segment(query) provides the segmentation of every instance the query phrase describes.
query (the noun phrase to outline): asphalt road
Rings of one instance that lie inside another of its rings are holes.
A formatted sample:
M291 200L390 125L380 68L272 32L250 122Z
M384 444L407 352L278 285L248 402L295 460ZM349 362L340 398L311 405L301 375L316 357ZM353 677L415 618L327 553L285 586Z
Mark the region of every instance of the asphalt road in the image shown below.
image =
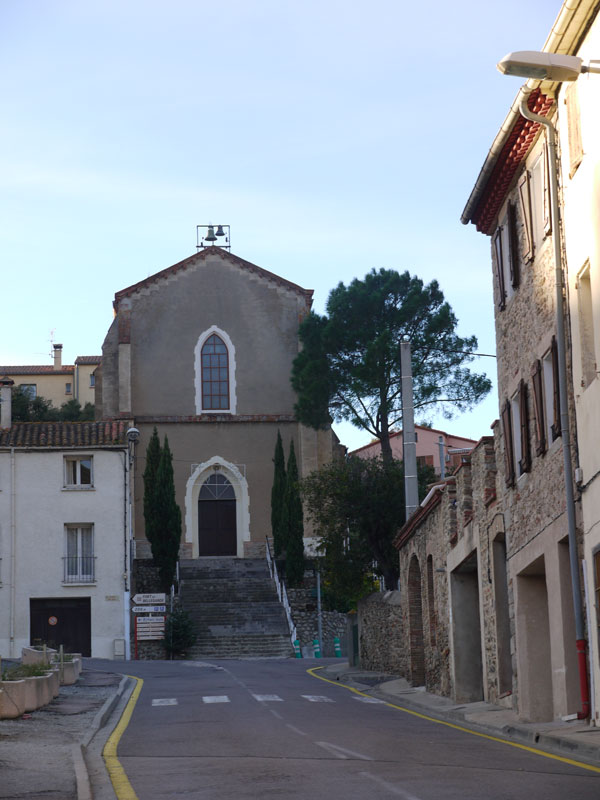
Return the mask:
M127 664L129 674L143 678L144 683L129 723L118 745L118 758L139 800L262 798L402 798L406 800L542 798L546 800L596 800L600 795L600 777L583 769L408 714L370 698L361 697L338 685L321 681L306 672L320 663L301 660L253 661L177 662L140 662Z

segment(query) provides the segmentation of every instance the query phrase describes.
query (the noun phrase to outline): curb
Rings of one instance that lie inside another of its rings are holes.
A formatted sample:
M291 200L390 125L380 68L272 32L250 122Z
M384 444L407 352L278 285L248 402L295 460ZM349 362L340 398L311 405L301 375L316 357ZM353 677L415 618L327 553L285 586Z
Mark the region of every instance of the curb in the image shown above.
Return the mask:
M594 746L584 742L578 742L570 738L515 724L510 724L498 727L468 720L460 711L435 708L413 701L410 697L404 695L397 697L384 691L381 687L387 680L382 681L376 685L360 683L360 671L346 672L329 669L329 674L339 680L342 679L365 693L375 694L388 702L398 702L410 709L442 721L449 720L459 723L466 728L518 743L554 754L589 762L593 766L600 766L600 746Z
M89 730L80 742L72 745L72 758L76 781L76 792L77 800L93 800L93 796L85 756L86 751L96 734L105 724L127 690L132 690L135 684L132 678L123 676L116 692L106 700L94 718Z

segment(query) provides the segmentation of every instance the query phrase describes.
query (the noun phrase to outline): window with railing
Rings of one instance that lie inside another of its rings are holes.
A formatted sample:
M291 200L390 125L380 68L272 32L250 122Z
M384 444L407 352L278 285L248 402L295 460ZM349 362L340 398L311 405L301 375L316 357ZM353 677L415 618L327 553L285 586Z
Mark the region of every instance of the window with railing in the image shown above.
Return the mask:
M65 555L63 559L64 566L63 575L63 583L95 583L95 563L93 529L93 525L87 524L85 525L65 525Z

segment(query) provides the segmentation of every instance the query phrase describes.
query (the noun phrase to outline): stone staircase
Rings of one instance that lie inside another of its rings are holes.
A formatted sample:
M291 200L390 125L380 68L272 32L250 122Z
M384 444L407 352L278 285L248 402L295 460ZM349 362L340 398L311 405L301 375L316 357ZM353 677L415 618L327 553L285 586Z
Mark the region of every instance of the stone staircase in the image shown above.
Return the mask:
M190 615L194 623L197 636L196 644L188 652L189 657L196 659L215 658L252 658L287 657L293 654L286 617L264 559L243 559L231 557L209 557L192 560L181 560L180 565L180 598L182 606Z

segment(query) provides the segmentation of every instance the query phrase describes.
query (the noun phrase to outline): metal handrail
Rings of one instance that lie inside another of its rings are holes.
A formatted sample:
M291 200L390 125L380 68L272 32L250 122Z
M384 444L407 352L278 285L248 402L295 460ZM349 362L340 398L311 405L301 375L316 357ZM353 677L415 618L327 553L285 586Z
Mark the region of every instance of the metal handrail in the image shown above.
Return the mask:
M290 633L291 641L293 645L297 640L297 631L292 617L291 610L284 581L280 579L275 561L272 556L268 538L266 538L266 558L272 580L274 580L279 600L282 604L285 611Z

